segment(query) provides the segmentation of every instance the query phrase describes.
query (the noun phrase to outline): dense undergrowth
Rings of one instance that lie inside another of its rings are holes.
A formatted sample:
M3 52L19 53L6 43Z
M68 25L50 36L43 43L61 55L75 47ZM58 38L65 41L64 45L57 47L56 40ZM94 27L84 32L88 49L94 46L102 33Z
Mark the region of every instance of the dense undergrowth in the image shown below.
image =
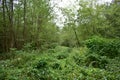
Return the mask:
M30 50L24 51L26 50L20 50L18 51L14 49L11 50L11 52L5 55L6 54L1 54L2 57L0 57L0 80L120 80L120 65L119 51L119 47L120 49L119 43L117 44L111 41L112 42L108 42L105 40L102 39L104 38L99 39L95 37L95 38L90 39L85 42L87 46L78 48L72 48L61 46L56 46L55 48L46 50L41 52L40 50ZM117 52L113 57L113 54L112 54L114 51ZM110 43L111 44L113 45L110 46ZM108 53L109 51L109 55Z

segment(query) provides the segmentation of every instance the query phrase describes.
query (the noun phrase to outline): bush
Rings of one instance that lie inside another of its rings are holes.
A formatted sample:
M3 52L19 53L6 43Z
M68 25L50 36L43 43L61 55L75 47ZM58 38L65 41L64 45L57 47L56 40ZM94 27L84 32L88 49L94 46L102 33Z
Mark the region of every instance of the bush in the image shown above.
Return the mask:
M85 60L86 66L91 66L95 68L98 68L105 69L107 64L109 63L108 58L105 57L107 56L101 56L97 54L93 54L95 53L87 55Z
M57 57L57 59L63 59L67 58L68 55L66 54L59 54Z
M61 65L58 63L54 63L52 66L53 69L61 69Z
M109 39L108 39L97 37L93 37L93 38L86 40L85 43L87 47L87 49L88 47L90 51L93 52L94 52L102 56L107 56L111 58L113 58L119 55L120 51L120 40L114 39L115 40Z
M73 49L66 47L58 46L54 49L49 49L49 50L42 53L36 50L30 51L32 52L20 51L15 51L15 55L14 58L9 58L0 60L0 80L20 80L18 79L25 80L120 80L120 68L119 63L120 65L120 61L119 57L117 57L113 59L111 59L106 56L102 56L98 54L97 55L95 51L93 52L91 51L89 52L88 48L71 48ZM13 51L14 53L14 50Z
M45 68L47 66L47 62L45 60L41 60L36 64L35 68L40 69Z
M0 78L1 80L5 80L6 74L2 68L0 68Z
M27 42L29 43L25 43L23 47L24 52L25 51L30 51L38 49L37 48L37 47L36 43L32 42Z

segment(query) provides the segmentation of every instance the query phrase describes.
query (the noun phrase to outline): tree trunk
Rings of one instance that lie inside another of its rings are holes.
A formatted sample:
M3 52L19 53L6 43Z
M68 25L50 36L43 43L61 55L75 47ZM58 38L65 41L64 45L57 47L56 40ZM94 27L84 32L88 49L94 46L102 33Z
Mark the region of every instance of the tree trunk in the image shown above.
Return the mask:
M24 21L23 34L23 38L25 42L26 39L26 0L24 0Z
M5 0L3 0L2 4L3 8L3 30L4 28L3 37L3 44L2 42L3 46L2 49L3 47L3 52L6 52L7 51L7 47L6 34L6 28L5 30L6 26L6 22L5 9Z
M9 14L10 20L9 18L10 22L10 38L11 36L10 41L10 48L13 48L15 44L15 36L13 26L13 13L14 15L13 8L13 0L10 0L10 16Z
M78 47L80 47L80 44L79 39L77 35L77 33L74 27L72 27L76 37Z

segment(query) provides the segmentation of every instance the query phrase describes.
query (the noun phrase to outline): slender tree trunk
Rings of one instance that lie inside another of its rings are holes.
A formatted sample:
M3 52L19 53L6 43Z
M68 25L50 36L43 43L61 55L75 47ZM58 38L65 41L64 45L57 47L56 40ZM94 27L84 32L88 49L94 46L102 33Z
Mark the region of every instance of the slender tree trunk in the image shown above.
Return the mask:
M80 44L78 36L76 31L74 27L72 27L75 35L76 37L78 48L80 45Z
M18 46L22 44L19 43L19 33L20 21L20 15L21 14L17 13L17 24L16 35L17 39L16 42L17 46L16 44L17 49L20 49L20 46Z
M25 42L26 36L26 0L24 0L24 21L23 34L23 38Z
M36 37L36 41L35 39L36 43L37 48L39 45L39 39L38 41L39 37L38 39L39 35L41 26L42 21L40 15L37 15L37 21L36 22L37 26Z
M15 36L13 26L13 12L14 14L13 9L13 0L10 0L10 38L11 36L10 40L11 38L10 43L10 48L13 48L15 44Z
M5 0L3 0L2 4L3 8L3 26L4 30L3 35L3 40L4 40L2 44L3 44L3 50L4 52L7 51L7 43L6 36L7 32L6 34L6 28L5 30L6 26L6 18L5 13L6 15L5 10Z

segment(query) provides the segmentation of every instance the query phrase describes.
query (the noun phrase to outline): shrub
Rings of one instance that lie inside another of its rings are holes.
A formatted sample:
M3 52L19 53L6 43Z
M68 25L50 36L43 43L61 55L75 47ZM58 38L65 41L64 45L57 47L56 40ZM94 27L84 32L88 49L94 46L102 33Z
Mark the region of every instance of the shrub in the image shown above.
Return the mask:
M66 54L59 54L57 57L57 59L63 59L67 58L68 55Z
M98 68L105 69L107 64L109 63L108 58L105 56L101 56L97 54L93 54L95 53L87 55L85 60L86 66L91 66L95 68Z
M61 69L61 65L58 63L54 63L52 66L53 69Z
M90 51L93 52L97 53L98 54L103 56L107 56L111 58L113 58L119 55L120 51L120 40L114 39L115 40L109 39L108 39L97 37L93 37L93 38L86 40L85 43L87 47L87 49L88 47Z
M84 65L84 58L86 57L82 57L78 55L76 56L77 55L73 56L73 58L76 64L80 66L83 65Z
M24 52L25 51L30 51L38 49L37 48L36 44L33 42L29 43L25 43L23 47Z
M45 60L41 60L36 64L35 68L39 69L44 68L47 66L47 62Z
M1 80L5 80L6 74L2 68L0 68L0 78Z

